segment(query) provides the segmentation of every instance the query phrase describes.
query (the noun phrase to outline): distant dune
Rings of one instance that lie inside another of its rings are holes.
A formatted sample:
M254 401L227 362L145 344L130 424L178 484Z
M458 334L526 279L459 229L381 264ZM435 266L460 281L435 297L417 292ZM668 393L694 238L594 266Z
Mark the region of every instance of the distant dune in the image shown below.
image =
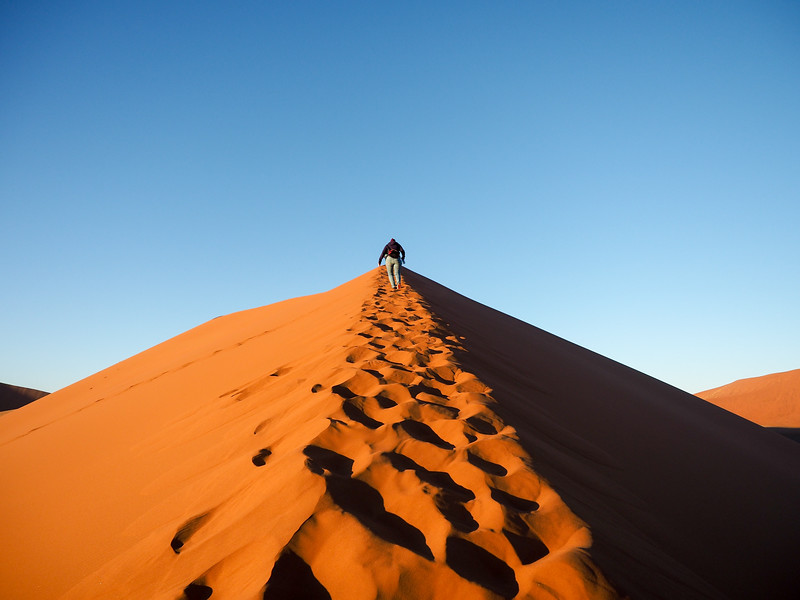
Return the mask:
M1 418L0 465L6 491L0 497L0 597L11 599L286 600L291 598L347 600L402 599L707 599L796 598L800 583L800 519L800 447L693 396L464 297L408 270L406 287L391 293L381 270L373 270L333 290L215 319Z
M791 371L744 379L716 388L698 393L697 396L731 412L765 427L786 428L800 428L800 369Z
M47 392L0 383L0 412L16 409L42 397L48 394Z
M730 384L698 393L698 396L728 411L759 424L796 442L800 442L800 369L763 376L739 380Z

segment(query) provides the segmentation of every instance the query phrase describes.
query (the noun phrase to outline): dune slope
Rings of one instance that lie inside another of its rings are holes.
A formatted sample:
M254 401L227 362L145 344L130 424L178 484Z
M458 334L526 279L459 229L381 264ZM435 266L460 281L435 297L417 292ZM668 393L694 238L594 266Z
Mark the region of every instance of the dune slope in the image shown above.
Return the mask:
M457 357L472 353L468 340L459 339L431 312L429 302L414 289L388 293L381 272L372 271L328 292L218 318L4 417L0 423L0 467L7 492L0 498L0 592L4 598L258 599L317 598L615 598L620 597L595 562L591 529L539 473L538 459L524 448L514 422L500 417L498 396Z
M0 383L0 411L4 411L13 410L32 402L48 394L48 392Z
M744 379L713 389L698 393L697 396L731 412L765 427L792 428L800 428L800 369L753 378Z
M463 350L455 350L456 361L493 389L494 408L501 420L514 426L524 449L533 459L537 472L546 478L578 517L590 525L593 536L592 557L618 589L634 598L796 598L800 584L800 517L800 448L792 442L677 389L455 293L410 271L407 278L449 330L460 337Z

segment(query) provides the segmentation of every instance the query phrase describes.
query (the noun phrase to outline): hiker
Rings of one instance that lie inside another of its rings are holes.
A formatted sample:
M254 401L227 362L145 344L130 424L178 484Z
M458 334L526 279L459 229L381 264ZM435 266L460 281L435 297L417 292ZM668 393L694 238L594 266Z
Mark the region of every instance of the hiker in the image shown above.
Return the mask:
M390 285L394 291L399 288L401 281L400 271L405 258L405 251L401 245L392 238L384 248L380 256L378 263L380 267L382 259L386 258L386 266Z

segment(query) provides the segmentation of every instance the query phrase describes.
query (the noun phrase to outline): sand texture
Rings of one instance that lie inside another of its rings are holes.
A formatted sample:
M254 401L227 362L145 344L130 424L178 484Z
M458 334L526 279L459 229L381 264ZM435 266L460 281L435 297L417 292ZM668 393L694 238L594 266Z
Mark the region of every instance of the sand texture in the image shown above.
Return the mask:
M800 369L740 380L724 386L698 393L697 396L740 416L765 427L788 428L800 428Z
M470 300L410 271L401 292L388 291L384 272L375 269L331 291L220 317L3 417L0 421L0 466L5 490L0 498L0 597L8 599L312 599L440 598L795 598L799 581L800 448L793 443L664 384Z

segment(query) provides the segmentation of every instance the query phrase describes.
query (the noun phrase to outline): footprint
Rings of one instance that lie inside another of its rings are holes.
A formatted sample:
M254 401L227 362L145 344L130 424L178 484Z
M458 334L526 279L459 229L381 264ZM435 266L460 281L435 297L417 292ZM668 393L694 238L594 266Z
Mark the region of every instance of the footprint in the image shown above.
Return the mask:
M446 367L431 367L427 369L427 375L436 381L441 384L450 386L455 384L454 377L454 372L452 368Z
M434 413L446 419L457 419L460 413L459 409L455 407L442 405L436 402L432 402L417 398L416 402L422 406L429 408Z
M493 435L497 434L498 430L486 417L479 415L474 415L464 420L477 432L486 435Z
M391 383L384 386L380 393L383 398L393 401L398 404L401 404L406 402L413 401L406 386L399 383Z
M263 594L263 600L293 600L300 598L307 600L331 600L331 596L327 590L316 578L310 566L301 558L289 549L284 551L274 565Z
M448 450L453 450L455 446L439 437L427 424L409 419L407 419L394 425L393 427L403 429L407 434L413 438L423 442L429 443L440 448Z
M353 363L371 360L379 356L378 352L372 349L365 347L357 347L349 351L345 359L349 363Z
M386 380L384 379L382 374L378 371L373 369L365 368L364 367L363 371L370 374L371 375L378 379L380 385L381 384L385 384Z
M409 386L409 391L415 398L418 394L423 393L433 396L436 396L441 398L445 397L440 390L432 387L427 386L421 383Z
M518 594L519 588L513 569L503 561L486 550L465 539L451 536L446 539L446 564L460 576L481 586L509 600Z
M323 475L326 470L332 473L346 477L351 477L354 461L350 458L329 449L314 445L309 445L304 448L303 452L307 457L306 466L313 472L319 475Z
M349 388L343 385L334 385L331 389L332 392L346 399L351 399L357 396L356 394L352 392Z
M189 539L209 517L210 513L204 513L194 517L185 523L176 533L170 543L170 545L175 553L179 554L186 543Z
M508 472L506 468L501 465L492 462L482 458L476 454L468 450L467 455L468 462L488 474L498 476L505 476Z
M521 535L504 528L503 533L510 542L522 564L527 565L537 561L543 558L549 554L549 550L545 544L538 538L535 533L528 531L526 535Z
M380 374L376 375L362 368L360 368L346 380L333 387L332 390L345 398L350 399L357 395L367 396L373 393L380 384ZM367 367L375 367L370 363Z
M374 397L377 402L382 409L387 409L392 407L397 406L397 402L381 394L374 395Z
M403 365L407 367L423 365L425 361L425 357L413 350L398 350L386 354L386 360L397 365Z
M440 512L454 528L463 533L469 533L478 529L479 525L472 515L464 505L463 501L446 492L440 492L434 498L435 505Z
M378 537L392 544L403 547L431 561L435 560L433 554L426 542L424 535L421 531L398 516L385 510L383 498L377 490L361 480L329 475L326 479L327 491L332 500L344 511L354 516L365 527Z
M200 580L198 580L188 585L183 591L183 597L179 600L206 600L211 597L213 593L213 589L205 584Z
M266 465L266 459L272 454L272 450L269 448L263 448L255 455L251 459L254 465L259 467Z
M342 407L348 418L365 426L370 429L378 429L385 424L370 417L364 412L362 408L358 407L355 402L351 400L348 400L343 403Z
M454 481L449 473L441 471L429 471L410 458L402 454L395 452L386 452L382 455L387 458L392 466L398 471L413 470L419 479L436 487L445 492L450 496L460 502L466 502L475 499L475 494L470 490L458 484Z
M414 373L398 366L390 366L385 376L385 380L395 383L399 383L405 386L408 391L407 386L417 379L417 375ZM410 389L409 394L410 396Z
M538 510L539 506L537 502L519 497L499 489L490 486L491 497L500 504L508 508L521 513L526 513Z

